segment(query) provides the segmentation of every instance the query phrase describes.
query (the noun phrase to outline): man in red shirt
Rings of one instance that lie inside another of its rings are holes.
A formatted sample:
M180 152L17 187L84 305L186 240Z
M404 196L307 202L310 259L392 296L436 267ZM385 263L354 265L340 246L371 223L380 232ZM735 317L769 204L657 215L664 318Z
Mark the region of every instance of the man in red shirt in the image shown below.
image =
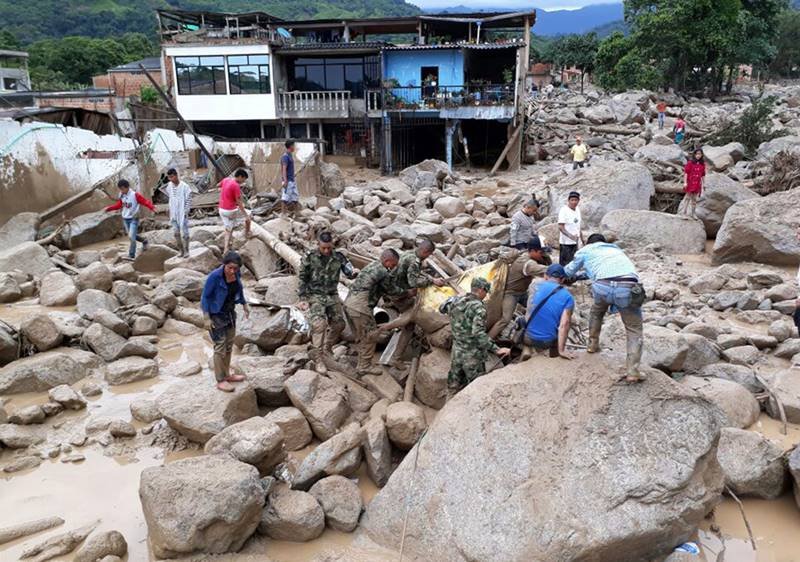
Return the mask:
M658 115L658 121L659 129L663 129L665 120L665 114L667 107L666 101L660 100L656 107Z
M222 220L225 231L223 255L227 254L231 246L231 241L234 229L244 223L245 227L245 237L249 239L250 233L251 219L244 205L241 189L241 185L245 183L248 177L248 173L242 169L237 169L234 174L234 178L225 178L218 184L220 188L219 213Z

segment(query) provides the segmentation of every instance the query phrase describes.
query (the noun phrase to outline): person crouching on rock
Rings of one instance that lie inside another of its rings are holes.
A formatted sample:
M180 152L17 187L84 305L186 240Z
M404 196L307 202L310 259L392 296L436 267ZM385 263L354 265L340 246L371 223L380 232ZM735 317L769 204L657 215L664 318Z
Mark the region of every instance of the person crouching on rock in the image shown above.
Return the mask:
M486 308L483 301L491 289L491 284L483 277L475 277L471 282L471 292L463 296L451 297L440 306L440 312L449 316L452 336L451 366L448 375L447 393L449 398L476 379L486 373L485 362L490 351L501 358L510 354L510 348L500 348L490 339L486 331Z
M205 318L205 326L209 333L214 345L213 366L218 389L227 392L232 392L234 388L231 383L244 381L244 376L230 374L230 365L236 328L236 316L235 307L237 303L242 305L245 319L249 318L249 308L245 300L240 273L242 262L241 256L237 252L230 251L224 255L222 266L212 271L207 277L201 299L201 305Z
M563 285L566 279L566 273L564 267L558 264L552 264L547 268L544 281L538 284L527 308L526 325L523 341L523 352L521 360L526 360L532 355L533 350L540 351L549 350L551 357L561 357L567 359L573 359L572 355L566 351L566 344L575 303L574 299L570 293Z

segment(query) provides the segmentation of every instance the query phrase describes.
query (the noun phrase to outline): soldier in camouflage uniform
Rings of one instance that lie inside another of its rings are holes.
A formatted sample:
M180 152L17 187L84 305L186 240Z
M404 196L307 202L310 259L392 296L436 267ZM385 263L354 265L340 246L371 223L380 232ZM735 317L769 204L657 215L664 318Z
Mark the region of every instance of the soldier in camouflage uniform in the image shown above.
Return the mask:
M344 255L333 250L333 241L331 233L323 232L318 239L318 250L307 254L302 260L299 273L299 287L298 294L301 301L298 305L299 310L308 310L308 317L310 325L312 347L308 356L314 360L318 370L322 372L326 371L323 361L324 357L331 357L331 348L337 342L345 326L342 306L337 289L340 273L352 279L356 276L356 271Z
M344 303L345 312L353 328L356 348L358 355L358 363L356 369L359 375L370 374L382 374L382 369L371 365L375 350L375 342L379 334L373 315L373 310L383 296L391 293L392 287L389 277L391 271L397 267L399 257L397 252L392 249L386 249L382 253L379 261L373 262L362 270L350 287L348 295Z
M442 286L446 283L440 279L435 279L422 271L422 263L435 251L435 245L432 241L424 239L417 246L416 250L403 252L400 256L396 269L392 271L389 281L391 285L390 293L392 297L392 303L399 311L404 312L413 306L416 295L417 289L427 287L433 284L437 286Z
M448 396L451 396L479 377L486 373L485 362L490 351L500 357L510 354L510 348L499 348L486 334L486 309L483 301L491 289L490 283L482 277L475 277L471 283L471 292L465 296L452 297L442 304L440 311L449 315L452 335L451 367L448 375Z

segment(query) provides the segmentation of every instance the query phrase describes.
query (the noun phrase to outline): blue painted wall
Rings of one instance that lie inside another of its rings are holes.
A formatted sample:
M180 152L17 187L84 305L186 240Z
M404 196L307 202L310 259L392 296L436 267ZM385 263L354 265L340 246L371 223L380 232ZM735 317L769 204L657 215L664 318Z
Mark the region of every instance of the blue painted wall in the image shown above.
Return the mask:
M435 49L427 51L422 50L394 51L384 51L384 79L396 78L401 86L422 86L420 72L422 67L433 66L439 66L439 86L459 86L464 84L464 58L461 49Z

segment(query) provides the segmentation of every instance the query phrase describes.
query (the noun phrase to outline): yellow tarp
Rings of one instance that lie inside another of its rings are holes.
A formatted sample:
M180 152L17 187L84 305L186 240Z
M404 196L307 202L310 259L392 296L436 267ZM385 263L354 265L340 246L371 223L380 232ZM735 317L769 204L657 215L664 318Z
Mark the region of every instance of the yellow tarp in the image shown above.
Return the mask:
M472 279L476 277L485 277L492 285L492 289L485 301L487 308L487 329L500 318L502 311L502 303L508 268L506 263L499 261L495 261L468 270L458 278L456 284L465 294L469 292ZM426 331L432 332L437 328L445 325L448 321L447 317L439 313L439 306L447 299L457 294L455 290L449 286L440 287L430 286L419 291L419 307L416 320Z

